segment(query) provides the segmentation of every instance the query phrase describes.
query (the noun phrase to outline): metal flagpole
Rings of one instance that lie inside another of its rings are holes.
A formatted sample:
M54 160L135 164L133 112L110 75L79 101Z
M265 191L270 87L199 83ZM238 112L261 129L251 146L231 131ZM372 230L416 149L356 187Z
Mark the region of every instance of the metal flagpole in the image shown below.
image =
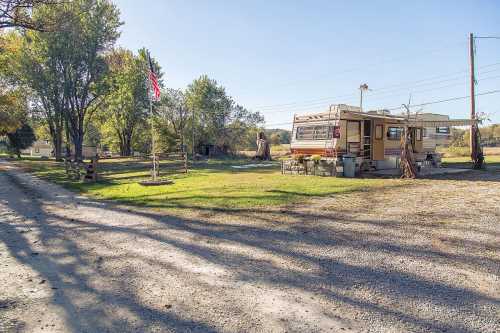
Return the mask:
M148 72L149 87L149 93L148 91L150 106L150 111L151 133L152 137L151 139L153 170L152 180L156 182L156 159L155 150L154 129L153 114L152 95L153 89L150 75L149 71L151 71L151 67ZM151 64L151 60L149 52L148 53L148 58L149 64Z

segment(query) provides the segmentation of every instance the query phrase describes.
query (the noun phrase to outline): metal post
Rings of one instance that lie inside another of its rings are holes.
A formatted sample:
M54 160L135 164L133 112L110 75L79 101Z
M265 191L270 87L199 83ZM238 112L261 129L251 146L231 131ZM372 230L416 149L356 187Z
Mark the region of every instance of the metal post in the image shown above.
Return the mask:
M149 82L149 88L148 95L149 93L150 111L151 132L152 137L151 139L152 153L153 171L152 180L156 182L156 161L155 150L154 129L153 115L152 96L152 84L150 79Z

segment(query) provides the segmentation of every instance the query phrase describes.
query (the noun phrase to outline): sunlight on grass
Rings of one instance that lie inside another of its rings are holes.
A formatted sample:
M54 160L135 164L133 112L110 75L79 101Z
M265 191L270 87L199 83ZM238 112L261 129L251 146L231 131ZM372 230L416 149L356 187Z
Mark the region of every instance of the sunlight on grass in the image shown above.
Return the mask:
M282 205L303 202L313 197L322 197L340 193L365 190L376 187L397 186L400 180L374 179L355 179L324 177L281 175L278 163L271 167L244 170L231 168L231 165L244 164L246 160L215 160L208 163L197 164L188 174L176 173L166 176L174 180L174 184L155 187L143 187L136 182L149 178L149 162L140 162L130 159L119 160L103 160L99 165L101 180L97 183L84 183L67 181L63 164L52 161L34 160L24 160L17 163L28 170L43 178L63 185L71 189L93 197L118 201L140 206L167 208L200 207L219 209L230 209ZM163 165L162 170L168 169Z

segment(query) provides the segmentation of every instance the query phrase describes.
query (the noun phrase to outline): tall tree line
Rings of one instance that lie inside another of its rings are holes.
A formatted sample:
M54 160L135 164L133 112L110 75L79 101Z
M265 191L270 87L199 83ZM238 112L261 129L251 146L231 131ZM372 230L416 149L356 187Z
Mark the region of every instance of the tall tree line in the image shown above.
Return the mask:
M128 156L134 151L149 152L152 132L149 126L154 125L159 149L166 151L185 149L194 152L204 145L210 145L220 152L227 153L248 145L263 120L260 114L252 112L237 104L215 80L202 76L191 83L185 90L163 89L161 100L154 102L153 115L148 111L149 104L147 71L149 66L145 48L135 52L115 47L121 24L117 7L110 0L72 0L74 1L32 2L29 14L23 14L22 19L11 19L10 26L18 25L18 29L0 32L0 121L0 135L15 131L29 120L37 126L36 130L51 140L56 158L61 159L70 148L78 160L83 159L83 144L97 144L119 151L121 155ZM157 61L152 59L153 67L163 88L163 73ZM0 15L12 9L0 2ZM20 0L10 1L22 7L25 3Z

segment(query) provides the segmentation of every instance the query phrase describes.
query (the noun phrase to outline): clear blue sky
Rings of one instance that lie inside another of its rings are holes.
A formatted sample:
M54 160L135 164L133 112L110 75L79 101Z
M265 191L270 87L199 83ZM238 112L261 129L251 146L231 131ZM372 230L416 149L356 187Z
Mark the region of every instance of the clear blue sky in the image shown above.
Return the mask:
M468 95L468 32L486 36L500 36L500 0L460 1L271 1L255 0L251 1L115 0L124 22L119 45L135 50L144 46L150 49L153 56L158 59L165 73L165 82L168 87L184 89L193 79L205 74L218 81L237 102L252 110L261 110L269 127L289 128L287 124L273 125L290 122L294 114L326 110L330 103L359 104L359 85L366 82L372 90L366 93L364 109L396 107L407 101L411 91L413 104ZM500 89L500 39L477 40L477 93ZM424 111L448 114L454 117L468 117L469 100L425 106ZM489 113L494 122L500 123L500 94L477 97L477 111Z

